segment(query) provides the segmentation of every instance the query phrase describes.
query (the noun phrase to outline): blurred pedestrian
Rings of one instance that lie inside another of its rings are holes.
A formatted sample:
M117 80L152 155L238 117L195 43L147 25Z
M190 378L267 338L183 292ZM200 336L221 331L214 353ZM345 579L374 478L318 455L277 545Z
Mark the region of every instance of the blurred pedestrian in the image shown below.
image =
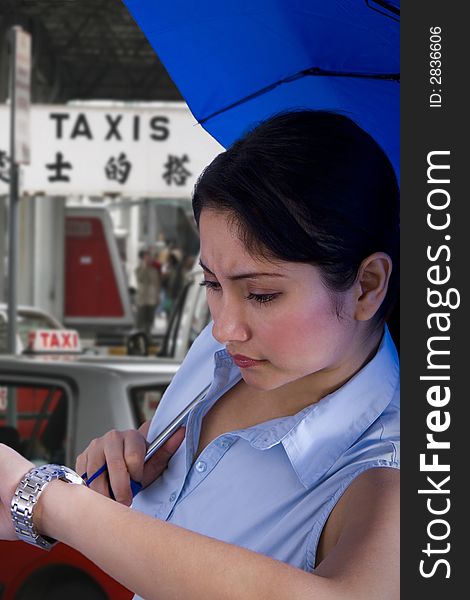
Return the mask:
M176 300L183 284L183 264L179 257L178 253L176 250L169 253L165 271L164 287L166 292L165 307L165 311L170 314Z
M155 315L155 311L160 299L161 281L159 270L153 263L151 255L148 250L141 250L139 253L139 264L136 269L137 291L136 297L137 315L137 328L145 332L148 338L150 339Z

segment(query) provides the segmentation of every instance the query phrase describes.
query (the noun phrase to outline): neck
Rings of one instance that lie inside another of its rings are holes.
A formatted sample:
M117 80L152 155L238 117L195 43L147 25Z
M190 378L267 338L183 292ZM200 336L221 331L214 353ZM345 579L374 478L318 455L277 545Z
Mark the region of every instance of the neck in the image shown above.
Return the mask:
M332 393L344 385L374 357L380 344L384 332L384 328L380 328L361 338L361 342L350 349L345 359L340 363L322 371L316 372L296 380L269 392L274 400L278 402L288 414L295 414L307 406L317 402L326 396Z

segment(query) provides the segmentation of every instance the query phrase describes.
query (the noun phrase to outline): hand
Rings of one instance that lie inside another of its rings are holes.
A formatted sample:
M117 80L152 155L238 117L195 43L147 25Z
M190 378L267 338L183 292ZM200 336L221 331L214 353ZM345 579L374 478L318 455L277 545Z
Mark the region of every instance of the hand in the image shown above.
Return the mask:
M93 481L89 487L105 496L110 498L108 485L110 482L116 501L128 506L132 503L132 493L130 487L130 478L141 483L144 488L154 481L165 469L171 457L176 451L184 439L185 433L185 428L180 428L152 457L144 466L144 459L147 448L146 436L150 424L149 420L138 430L129 430L121 432L113 430L103 436L92 441L83 453L77 457L76 470L80 475L86 472L89 477L99 469L103 464L107 463L107 471Z
M19 482L26 473L36 465L26 459L9 447L0 443L0 539L7 540L17 540L11 516L11 501Z

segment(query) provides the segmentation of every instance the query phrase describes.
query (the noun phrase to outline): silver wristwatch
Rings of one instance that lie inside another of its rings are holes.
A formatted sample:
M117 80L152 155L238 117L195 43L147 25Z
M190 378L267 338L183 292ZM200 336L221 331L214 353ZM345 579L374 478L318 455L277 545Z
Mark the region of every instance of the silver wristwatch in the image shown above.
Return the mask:
M66 467L53 464L49 464L31 469L21 480L13 496L11 504L11 514L16 533L19 539L49 551L56 542L56 540L40 535L33 523L33 516L34 508L40 495L48 483L56 479L58 479L75 484L86 485L85 481L74 471Z

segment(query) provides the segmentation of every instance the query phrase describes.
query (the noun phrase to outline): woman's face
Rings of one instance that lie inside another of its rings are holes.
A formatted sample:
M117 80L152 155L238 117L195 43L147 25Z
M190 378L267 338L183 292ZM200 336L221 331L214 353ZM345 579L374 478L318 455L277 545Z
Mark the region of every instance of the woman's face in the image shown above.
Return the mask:
M357 362L359 324L353 317L355 304L354 289L340 295L341 317L337 315L335 298L322 282L318 268L307 264L270 260L254 257L247 252L237 234L237 229L228 220L226 214L205 208L200 217L201 263L204 269L208 303L214 323L213 334L218 341L225 345L239 367L246 383L262 390L271 390L314 373L331 387L349 377L351 366Z

